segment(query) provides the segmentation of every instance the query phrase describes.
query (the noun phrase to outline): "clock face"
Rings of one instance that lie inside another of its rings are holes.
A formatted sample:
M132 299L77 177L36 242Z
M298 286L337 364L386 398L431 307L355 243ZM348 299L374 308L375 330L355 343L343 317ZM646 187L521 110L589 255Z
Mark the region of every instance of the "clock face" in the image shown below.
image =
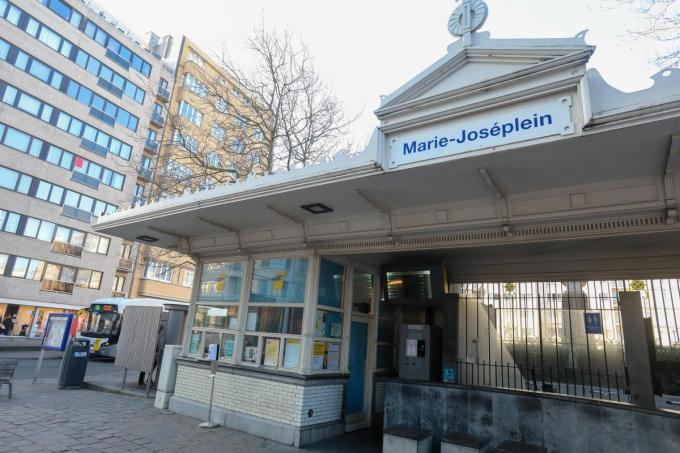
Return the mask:
M469 26L470 31L474 31L482 26L486 19L488 14L488 8L486 4L483 0L473 0L468 2L465 2L458 6L450 16L448 24L449 32L454 36L461 37L464 33L465 29ZM470 23L466 24L467 17L466 19L465 8L469 5L470 11Z

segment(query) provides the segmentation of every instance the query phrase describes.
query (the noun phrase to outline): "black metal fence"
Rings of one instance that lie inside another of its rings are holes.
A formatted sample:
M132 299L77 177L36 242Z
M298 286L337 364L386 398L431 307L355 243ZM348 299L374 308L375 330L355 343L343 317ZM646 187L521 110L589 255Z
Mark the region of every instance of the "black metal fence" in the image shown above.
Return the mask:
M676 279L657 279L653 280L622 280L600 281L476 283L456 285L452 289L461 295L461 338L458 356L464 358L458 365L457 380L462 383L555 392L562 394L628 402L626 364L623 345L623 336L618 301L618 292L632 290L641 291L644 315L652 318L657 348L680 347L680 281Z

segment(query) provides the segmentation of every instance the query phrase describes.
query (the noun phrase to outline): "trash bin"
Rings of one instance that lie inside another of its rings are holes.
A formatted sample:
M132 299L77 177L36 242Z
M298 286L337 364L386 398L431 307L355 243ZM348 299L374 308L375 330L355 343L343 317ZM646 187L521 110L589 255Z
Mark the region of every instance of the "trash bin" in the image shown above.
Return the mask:
M82 387L86 371L88 361L89 343L87 340L77 340L73 339L67 346L64 356L58 382L58 388L77 387Z

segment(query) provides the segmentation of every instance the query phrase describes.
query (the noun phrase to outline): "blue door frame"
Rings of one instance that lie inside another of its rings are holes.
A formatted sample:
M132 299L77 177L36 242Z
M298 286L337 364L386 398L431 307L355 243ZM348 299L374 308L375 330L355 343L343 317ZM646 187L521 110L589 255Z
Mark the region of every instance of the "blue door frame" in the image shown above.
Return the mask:
M368 327L367 323L353 321L351 324L351 329L349 359L349 370L350 376L346 386L345 397L345 414L350 415L364 412L365 381L367 350Z

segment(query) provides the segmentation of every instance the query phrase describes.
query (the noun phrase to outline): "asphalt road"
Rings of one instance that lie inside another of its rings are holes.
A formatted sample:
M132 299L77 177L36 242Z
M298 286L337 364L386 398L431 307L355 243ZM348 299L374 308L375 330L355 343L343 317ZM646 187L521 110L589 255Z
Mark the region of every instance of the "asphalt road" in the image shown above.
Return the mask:
M113 365L113 361L90 360L88 363L86 376L101 375L115 373L119 369ZM19 359L19 363L14 375L15 379L32 379L38 359ZM39 376L41 378L54 378L58 377L61 361L60 359L45 359L42 363L41 370Z

